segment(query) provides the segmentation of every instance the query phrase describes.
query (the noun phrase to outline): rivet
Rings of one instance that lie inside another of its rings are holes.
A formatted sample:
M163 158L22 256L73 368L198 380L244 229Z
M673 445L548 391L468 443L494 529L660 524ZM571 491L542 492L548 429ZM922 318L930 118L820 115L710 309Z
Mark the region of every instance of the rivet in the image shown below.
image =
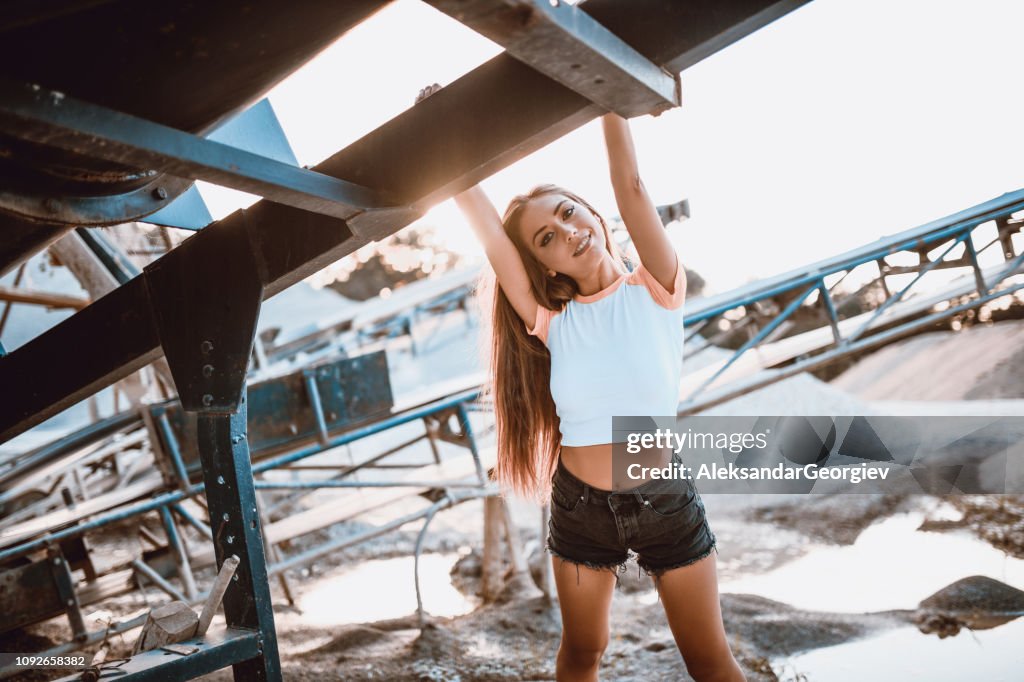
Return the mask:
M60 565L61 561L59 557L55 557L52 562L56 565Z
M158 200L164 200L168 198L168 194L165 188L161 187L156 187L152 192L153 197Z
M210 394L203 394L202 401L203 405L208 407L212 404L213 400L213 396Z
M230 517L228 513L224 513L222 516L222 518L224 522L228 522L230 519Z
M223 485L225 482L225 480L223 476L218 476L217 479L217 483Z
M211 364L207 364L202 367L202 374L206 377L211 377L215 369Z
M236 582L239 580L239 577L237 573L233 575L232 580Z
M213 346L212 342L208 340L204 340L201 344L201 349L202 353L207 354L213 350Z
M227 536L226 540L228 544L233 544L234 538L235 537L228 535L230 536Z
M66 603L67 603L68 606L73 606L74 602L74 600L73 598L69 598Z

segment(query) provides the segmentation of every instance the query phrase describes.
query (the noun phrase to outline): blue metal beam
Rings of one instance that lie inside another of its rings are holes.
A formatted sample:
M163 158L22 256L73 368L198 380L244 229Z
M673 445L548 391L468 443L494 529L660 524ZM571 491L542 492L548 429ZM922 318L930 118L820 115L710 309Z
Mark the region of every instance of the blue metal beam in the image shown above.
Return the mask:
M399 203L384 193L313 171L300 168L162 125L88 103L36 85L14 83L0 78L0 129L18 139L60 148L78 154L146 169L155 169L179 177L204 180L238 190L261 195L281 204L345 220L367 210L398 207ZM162 206L154 201L154 211Z

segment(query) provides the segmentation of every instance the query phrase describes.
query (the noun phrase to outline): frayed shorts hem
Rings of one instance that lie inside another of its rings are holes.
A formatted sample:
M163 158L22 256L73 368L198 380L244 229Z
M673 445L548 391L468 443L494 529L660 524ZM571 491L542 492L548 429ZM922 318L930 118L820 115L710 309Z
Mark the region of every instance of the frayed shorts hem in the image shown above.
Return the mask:
M664 567L653 568L646 566L639 562L638 564L645 574L652 577L655 583L655 587L660 602L660 579L666 572L691 565L708 558L713 553L718 554L717 542L712 542L711 546L706 550L697 556L689 558L687 560Z
M577 586L579 582L579 569L581 565L587 568L598 571L609 571L615 576L617 588L620 581L620 574L625 573L630 556L620 562L598 563L585 560L580 560L565 556L547 544L545 550L562 561L571 563L577 567ZM709 557L712 552L718 553L717 542L713 542L707 550L696 556L680 562L664 567L653 568L640 561L637 562L638 567L645 574L653 578L660 598L659 581L663 574L671 570L691 565Z
M577 570L577 585L579 585L579 568L581 565L587 568L598 571L609 571L615 576L616 582L616 588L619 584L620 578L620 574L625 572L629 557L619 562L603 563L597 563L589 561L573 559L564 555L553 549L549 543L545 548L548 553L560 559L563 563L568 562L574 564Z

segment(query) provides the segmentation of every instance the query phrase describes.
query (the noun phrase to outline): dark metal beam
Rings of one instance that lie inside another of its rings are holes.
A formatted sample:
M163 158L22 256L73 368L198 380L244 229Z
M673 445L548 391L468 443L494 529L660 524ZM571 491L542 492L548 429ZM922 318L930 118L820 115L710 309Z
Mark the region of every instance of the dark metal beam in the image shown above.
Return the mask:
M316 171L368 187L381 187L422 206L439 202L467 188L601 114L601 108L507 55L499 55L322 163ZM0 443L153 361L161 353L144 276L133 280L0 361ZM204 229L163 259L195 259L194 250L217 249L225 259L251 248L267 299L372 240L392 234L421 215L418 209L400 209L362 213L346 221L264 200ZM591 0L580 6L651 59L676 71L802 4L798 0L721 3L716 0L682 3L659 0Z
M504 47L508 54L608 110L626 117L660 113L681 103L677 77L650 61L578 7L556 0L426 0L431 5Z
M245 192L254 193L283 204L344 219L365 210L391 206L395 204L370 189L155 123L88 103L36 85L20 84L0 79L0 130L21 140L59 148L72 153L141 168L158 170L179 177L204 180ZM162 208L162 204L153 201L153 211Z

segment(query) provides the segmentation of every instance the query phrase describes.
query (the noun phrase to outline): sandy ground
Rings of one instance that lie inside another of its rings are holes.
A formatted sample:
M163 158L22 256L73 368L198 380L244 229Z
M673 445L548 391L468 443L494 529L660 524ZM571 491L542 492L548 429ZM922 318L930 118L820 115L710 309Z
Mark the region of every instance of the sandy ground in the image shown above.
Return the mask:
M832 386L867 400L964 400L1024 398L1024 321L1008 320L996 324L967 327L957 332L938 332L919 335L903 342L885 347L865 358L831 382ZM936 363L936 358L955 358L955 362Z
M559 610L538 592L509 592L503 602L476 607L464 615L433 618L421 631L414 615L346 625L309 625L302 614L286 605L278 583L272 583L282 665L288 680L552 680L561 627ZM802 412L803 406L855 408L867 400L941 400L1021 397L1024 323L1010 322L951 334L931 334L911 339L868 357L828 386L804 376L768 388L760 401L750 396L723 407L721 413L743 414L765 404L789 406L773 413ZM851 545L872 524L920 505L923 497L893 494L833 496L704 495L710 521L719 538L719 578L762 573L800 558L814 547ZM731 648L749 680L801 679L785 676L774 662L780 657L847 642L922 621L922 612L909 609L847 614L803 609L757 595L724 592L720 599ZM649 581L631 561L613 600L611 641L602 661L602 680L690 680ZM949 496L946 501L961 512L960 518L929 520L926 530L961 532L965 528L1011 556L1024 557L1024 500L1019 496ZM462 553L452 572L452 583L469 599L478 599L482 502L472 501L438 514L425 541L424 553ZM313 571L293 571L288 574L300 600L366 560L411 556L418 527L408 526L403 530L323 559ZM535 574L548 556L541 551L539 510L512 500L511 507ZM1024 595L994 581L949 588L954 596L941 604L990 597L1024 613ZM56 618L3 641L39 650L47 639L66 638L65 622ZM136 594L105 605L113 616L123 616L145 606ZM929 612L931 627L956 632L963 623L953 616ZM132 637L115 639L115 653L129 647ZM203 679L229 680L230 671L221 671ZM331 534L354 532L357 528L338 527Z

